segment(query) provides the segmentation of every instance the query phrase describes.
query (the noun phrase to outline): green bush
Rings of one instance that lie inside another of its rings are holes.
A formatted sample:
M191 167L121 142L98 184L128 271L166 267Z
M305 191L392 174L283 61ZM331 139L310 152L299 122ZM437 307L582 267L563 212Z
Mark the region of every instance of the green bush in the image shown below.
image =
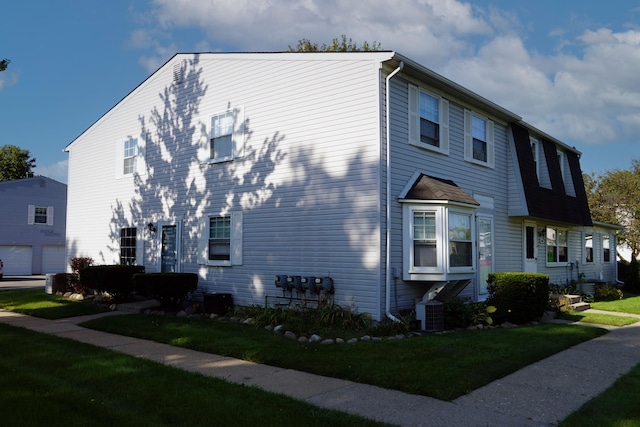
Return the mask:
M512 323L520 324L539 319L547 307L549 296L549 279L547 275L535 273L507 272L491 273L488 279L489 298L486 303L497 308L492 316L496 324L508 321Z
M134 274L133 277L134 288L137 293L141 295L156 299L161 302L163 306L175 308L180 306L189 293L197 290L198 280L198 275L194 273L150 273L146 274Z
M462 298L457 297L443 303L444 323L445 329L449 330L454 329L467 327L470 323L471 315L470 307L466 304Z
M595 294L594 296L596 301L608 301L621 300L623 297L623 292L616 288L604 285L595 285Z
M80 283L85 288L94 289L100 292L106 292L117 297L125 297L134 290L132 276L137 273L142 273L146 269L142 266L109 265L107 266L91 266L84 268L79 271Z
M625 283L624 287L625 291L630 292L640 292L640 263L636 259L632 259L631 262L622 261L618 262L618 278Z

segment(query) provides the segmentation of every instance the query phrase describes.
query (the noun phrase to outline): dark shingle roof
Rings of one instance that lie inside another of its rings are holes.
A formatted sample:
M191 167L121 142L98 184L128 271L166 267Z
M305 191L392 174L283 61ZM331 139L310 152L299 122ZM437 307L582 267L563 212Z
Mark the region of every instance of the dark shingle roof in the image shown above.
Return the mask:
M456 185L453 181L433 177L421 174L407 194L405 199L424 200L438 200L464 203L478 206L480 203L476 201L473 197L461 188Z

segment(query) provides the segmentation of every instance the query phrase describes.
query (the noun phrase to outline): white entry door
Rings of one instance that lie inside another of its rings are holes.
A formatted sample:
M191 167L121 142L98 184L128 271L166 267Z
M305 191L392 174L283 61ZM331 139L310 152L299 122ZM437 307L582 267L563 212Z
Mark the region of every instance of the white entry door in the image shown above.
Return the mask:
M523 239L524 271L525 272L537 273L537 228L535 222L524 222Z

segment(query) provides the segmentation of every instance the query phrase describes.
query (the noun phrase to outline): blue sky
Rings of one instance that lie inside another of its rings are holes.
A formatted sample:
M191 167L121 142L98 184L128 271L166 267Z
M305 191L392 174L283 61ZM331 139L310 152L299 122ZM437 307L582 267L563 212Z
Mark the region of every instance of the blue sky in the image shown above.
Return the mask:
M581 151L583 171L588 173L630 168L632 159L640 159L640 1L560 0L357 0L243 0L23 0L19 2L4 2L0 8L0 57L12 60L7 71L0 73L0 145L12 144L29 150L36 159L36 173L66 182L67 155L63 148L177 52L210 51L283 51L303 37L322 43L344 34L356 41L379 41L385 50L395 50L519 115L527 122Z

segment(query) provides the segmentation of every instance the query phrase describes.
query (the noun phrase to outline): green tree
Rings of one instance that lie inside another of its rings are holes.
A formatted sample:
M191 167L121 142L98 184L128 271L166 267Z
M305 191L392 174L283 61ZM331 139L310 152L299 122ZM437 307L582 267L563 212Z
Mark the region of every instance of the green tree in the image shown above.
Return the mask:
M0 72L6 70L7 67L10 62L10 60L6 59L2 59L4 60L0 60Z
M640 253L640 160L632 160L632 167L628 170L613 170L597 176L593 174L584 176L585 186L593 219L597 221L619 224L626 228L618 234L618 241L627 245L631 250L632 258L637 258Z
M375 41L371 44L365 41L360 47L355 43L349 37L348 41L346 35L342 35L340 39L335 38L328 44L319 45L307 39L303 39L299 40L296 47L288 46L289 52L345 52L368 51L376 51L381 50L381 44Z
M13 145L5 145L0 148L0 181L7 181L25 178L33 176L32 170L36 165L35 163L36 159L32 157L30 152Z

